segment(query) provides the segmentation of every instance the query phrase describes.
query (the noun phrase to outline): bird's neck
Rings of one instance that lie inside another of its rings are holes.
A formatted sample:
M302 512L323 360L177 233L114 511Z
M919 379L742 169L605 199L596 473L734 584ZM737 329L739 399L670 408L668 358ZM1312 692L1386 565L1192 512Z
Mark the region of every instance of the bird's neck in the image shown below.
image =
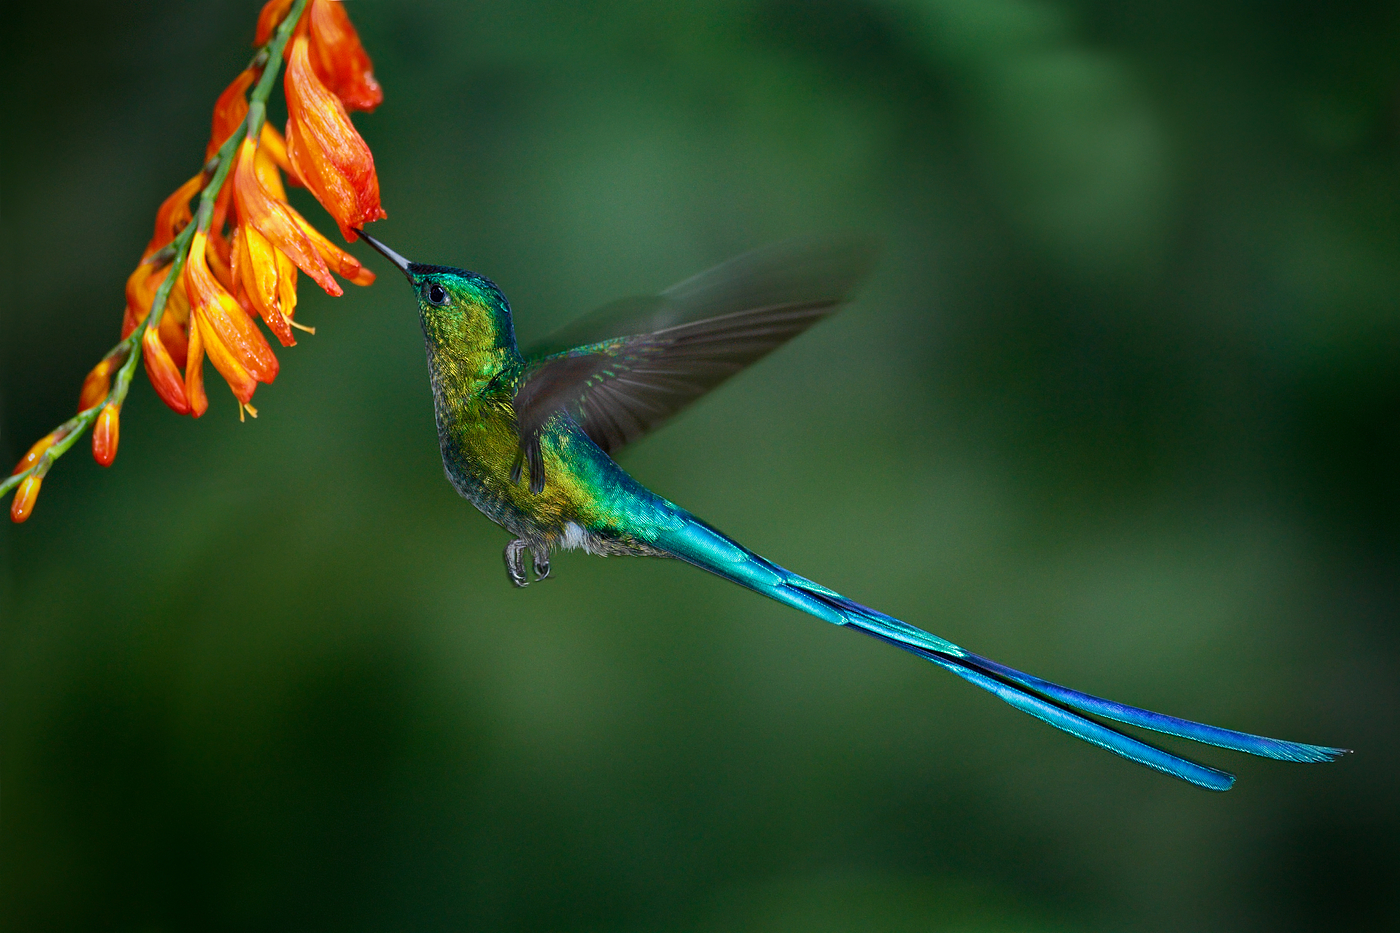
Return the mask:
M444 346L429 340L427 344L428 361L432 377L434 392L440 406L458 408L478 403L501 390L514 391L514 375L523 367L523 360L513 344L505 343L488 346Z

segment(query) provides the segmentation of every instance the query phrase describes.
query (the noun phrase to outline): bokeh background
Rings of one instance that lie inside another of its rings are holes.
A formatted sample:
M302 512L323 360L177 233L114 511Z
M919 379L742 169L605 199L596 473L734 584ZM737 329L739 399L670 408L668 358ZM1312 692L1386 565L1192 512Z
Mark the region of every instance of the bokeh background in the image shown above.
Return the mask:
M1400 494L1400 10L1392 3L1099 0L758 0L686 4L357 0L351 9L387 93L384 106L356 120L375 152L389 217L374 232L411 258L481 270L508 293L527 337L618 296L653 292L744 249L790 235L855 229L883 236L886 255L857 302L625 453L623 464L644 482L784 565L1007 663L1103 695L1219 724L1358 750L1336 766L1290 766L1201 749L1242 779L1223 796L1180 785L1056 733L917 659L807 618L673 562L560 556L548 584L513 591L500 565L504 534L456 497L441 475L417 320L407 288L361 244L381 283L332 301L303 280L298 318L316 326L257 397L261 418L242 425L220 382L202 421L172 416L140 377L123 414L121 455L105 472L79 447L52 471L30 522L0 529L0 915L11 930L1016 931L1371 931L1400 926ZM257 3L53 3L5 7L0 459L7 463L72 411L83 374L117 338L124 279L148 237L155 205L198 166L214 98L246 61Z

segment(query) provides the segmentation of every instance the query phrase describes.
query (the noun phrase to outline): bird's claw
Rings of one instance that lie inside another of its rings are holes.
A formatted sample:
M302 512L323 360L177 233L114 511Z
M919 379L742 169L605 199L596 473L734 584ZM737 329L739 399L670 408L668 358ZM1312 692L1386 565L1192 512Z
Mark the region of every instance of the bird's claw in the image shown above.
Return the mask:
M504 559L508 576L512 585L519 588L526 586L529 582L525 568L523 556L528 547L523 540L516 539L508 543L504 552Z
M518 588L525 587L530 581L527 573L524 556L527 551L531 554L536 581L548 579L550 572L550 564L548 551L544 549L536 550L524 539L515 539L508 543L504 552L504 559L510 583Z

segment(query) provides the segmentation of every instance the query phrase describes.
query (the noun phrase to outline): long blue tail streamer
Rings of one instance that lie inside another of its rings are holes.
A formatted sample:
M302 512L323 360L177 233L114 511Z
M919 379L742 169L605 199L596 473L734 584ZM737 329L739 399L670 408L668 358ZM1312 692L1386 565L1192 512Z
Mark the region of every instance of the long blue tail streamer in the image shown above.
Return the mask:
M971 653L954 644L896 618L864 606L767 561L695 518L689 520L658 544L681 559L827 621L852 628L935 663L1003 700L1012 706L1063 731L1137 763L1207 789L1223 791L1234 785L1234 776L1157 747L1080 713L1088 713L1116 722L1266 758L1305 763L1333 761L1348 750L1287 741L1230 730L1141 709L1069 689Z

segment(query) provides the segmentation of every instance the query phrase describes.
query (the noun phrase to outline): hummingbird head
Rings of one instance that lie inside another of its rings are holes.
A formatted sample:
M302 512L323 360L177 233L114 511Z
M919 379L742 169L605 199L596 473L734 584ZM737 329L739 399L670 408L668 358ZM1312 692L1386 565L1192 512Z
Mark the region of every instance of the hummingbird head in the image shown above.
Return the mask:
M361 230L356 230L362 239L396 266L407 278L417 297L422 328L429 345L435 350L452 350L474 352L514 348L515 341L509 304L505 296L493 282L485 277L463 269L411 262Z

